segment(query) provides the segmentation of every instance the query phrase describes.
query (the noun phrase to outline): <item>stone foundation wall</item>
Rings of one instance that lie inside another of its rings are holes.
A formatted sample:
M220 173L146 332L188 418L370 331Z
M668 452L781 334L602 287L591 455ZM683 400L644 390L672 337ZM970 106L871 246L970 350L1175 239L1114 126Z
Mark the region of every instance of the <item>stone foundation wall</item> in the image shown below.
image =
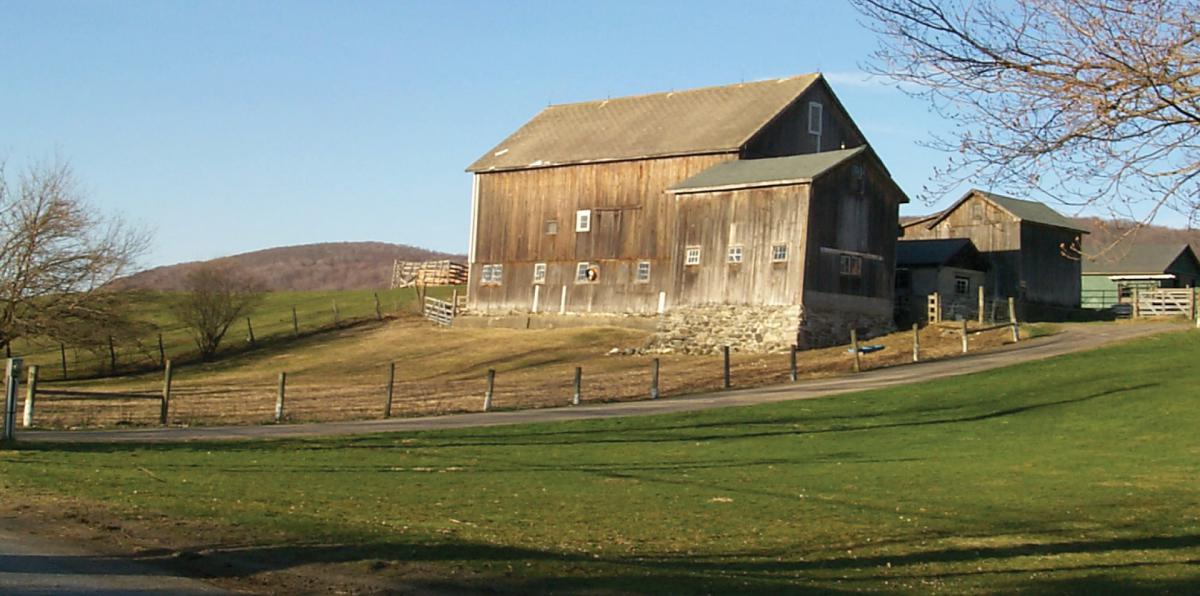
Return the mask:
M851 329L857 329L860 341L889 333L895 330L895 325L891 314L884 315L845 311L822 311L807 309L803 314L799 332L799 347L807 349L849 344L850 340L849 334Z
M798 305L780 306L713 305L679 307L670 310L660 317L656 333L649 347L650 351L701 354L719 353L726 344L736 351L753 352L784 352L796 343L802 308Z

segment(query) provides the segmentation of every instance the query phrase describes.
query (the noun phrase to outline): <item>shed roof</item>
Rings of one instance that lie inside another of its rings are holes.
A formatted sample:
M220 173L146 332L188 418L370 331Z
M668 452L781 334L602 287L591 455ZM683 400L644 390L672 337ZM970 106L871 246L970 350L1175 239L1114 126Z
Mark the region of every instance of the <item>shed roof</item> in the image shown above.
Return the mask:
M1119 247L1114 249L1112 257L1101 256L1095 259L1085 259L1082 265L1082 273L1111 275L1116 274L1162 274L1179 258L1187 254L1200 269L1200 263L1196 263L1196 256L1188 244L1142 244L1129 246L1126 250Z
M832 168L865 151L866 145L857 148L781 157L730 161L715 165L669 188L669 192L695 192L809 182Z
M737 150L820 78L820 73L788 78L550 106L468 167L467 171L476 172L662 156L713 153Z
M896 267L944 266L955 263L967 264L979 270L986 270L986 262L969 238L950 238L946 239L903 240L897 242Z
M1000 207L1021 221L1051 226L1087 233L1080 225L1059 213L1043 203L1015 198L977 189L971 189L959 200L936 217L930 220L926 227L932 228L973 196L978 195Z

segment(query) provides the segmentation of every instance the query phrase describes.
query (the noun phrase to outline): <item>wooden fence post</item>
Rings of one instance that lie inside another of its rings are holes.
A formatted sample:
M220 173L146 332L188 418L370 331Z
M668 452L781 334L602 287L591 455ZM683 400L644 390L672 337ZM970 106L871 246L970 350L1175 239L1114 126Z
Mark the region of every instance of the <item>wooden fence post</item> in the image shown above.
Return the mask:
M246 317L247 328L248 332L248 341L252 346L256 343L253 329L250 317Z
M382 309L380 299L377 292L374 293L375 311L377 320L382 320Z
M28 385L23 417L23 428L31 428L33 424L34 406L34 402L37 389L38 379L38 365L30 365L28 375Z
M108 344L110 355L110 373L115 373L117 364L117 359L115 351L114 340L112 335L108 335Z
M394 390L395 366L395 362L390 362L389 364L387 385L386 390L386 398L384 412L384 418L388 418L391 416Z
M1132 317L1135 319L1140 318L1140 292L1139 288L1134 287L1132 296L1133 300Z
M964 318L961 323L961 333L962 353L964 354L968 353L968 321Z
M652 362L652 373L651 378L650 399L658 399L660 396L659 382L660 374L660 358L654 358Z
M580 405L581 395L582 373L582 367L576 367L574 373L574 390L572 402L572 405Z
M985 298L985 287L981 284L978 288L978 310L977 317L978 323L982 326L985 322L986 299Z
M913 335L912 360L914 363L920 361L920 348L919 325L918 323L913 323L912 327Z
M730 353L730 346L723 346L723 387L727 389L731 388L731 366L730 362L731 358Z
M336 299L333 299L332 301L333 321L335 326L339 324L340 315Z
M1012 338L1014 342L1020 342L1019 327L1016 313L1015 300L1013 297L1008 297L1008 303L1009 317L1012 334Z
M68 375L67 359L65 347L65 343L60 343L61 366L62 372L62 379L67 379ZM161 333L160 336L161 339Z
M16 406L20 369L22 362L22 358L8 358L6 364L4 410L4 428L2 438L2 443L11 443L14 439L16 416Z
M160 332L156 335L158 335L158 347L160 355L160 364L165 365L166 360L165 355L165 350L162 333ZM64 364L64 379L65 377L65 351L63 356Z
M451 312L452 316L457 316L458 300L458 289L454 288L452 291L452 307ZM540 289L540 286L536 286L534 290Z
M164 366L164 373L163 386L160 407L160 425L166 425L168 421L169 406L171 395L173 372L172 364L171 360L166 360Z
M293 332L294 336L298 336L299 334L298 318L296 308L294 305L291 309L292 316L293 328Z
M851 329L850 334L851 348L853 352L853 372L857 373L861 372L861 367L859 347L856 329Z
M494 392L495 370L493 369L488 369L486 377L486 389L483 407L483 412L489 412L492 406Z
M277 398L275 408L275 422L280 423L284 417L284 408L287 373L285 372L280 372L278 379L278 387Z
M795 383L798 379L797 357L798 347L793 344L790 348L790 380Z

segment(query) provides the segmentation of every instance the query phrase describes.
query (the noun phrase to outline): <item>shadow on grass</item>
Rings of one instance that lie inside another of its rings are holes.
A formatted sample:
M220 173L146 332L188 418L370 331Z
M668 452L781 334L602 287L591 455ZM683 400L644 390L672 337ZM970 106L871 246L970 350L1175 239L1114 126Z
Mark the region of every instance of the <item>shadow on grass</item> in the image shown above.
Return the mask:
M1200 562L1200 557L1179 557L1175 551L1200 548L1200 535L1182 535L1083 540L982 548L954 548L862 557L808 558L802 548L776 552L732 552L714 556L668 555L614 555L579 553L481 543L449 538L431 539L427 542L386 542L371 544L314 544L198 549L182 553L151 553L141 558L162 563L183 560L219 577L236 577L315 564L365 564L371 571L392 570L384 578L441 590L483 589L517 593L563 592L570 593L711 593L850 592L901 580L950 580L981 576L1022 576L984 580L1031 590L1074 593L1172 591L1200 580L1200 570L1191 578L1153 579L1136 577L1140 569L1167 566L1190 567ZM1105 553L1128 553L1131 557L1113 564L1045 560L1040 567L1008 560L1034 556L1087 555ZM962 566L987 561L988 568Z

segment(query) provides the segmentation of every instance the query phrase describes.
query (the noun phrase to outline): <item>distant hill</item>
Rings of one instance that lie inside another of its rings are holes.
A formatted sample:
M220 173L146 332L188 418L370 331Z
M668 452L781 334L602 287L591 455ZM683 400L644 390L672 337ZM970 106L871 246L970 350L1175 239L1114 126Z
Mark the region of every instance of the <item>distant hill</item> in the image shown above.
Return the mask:
M449 259L465 263L465 256L442 253L405 245L376 242L344 242L340 243L323 243L273 248L230 256L202 262L191 262L153 268L116 281L110 286L117 290L140 289L164 291L180 290L188 272L206 263L226 264L257 278L271 291L345 290L387 288L390 283L393 260L423 261Z
M1154 225L1143 226L1127 236L1124 235L1135 226L1133 222L1118 220L1109 220L1093 217L1071 218L1080 228L1089 232L1084 238L1084 253L1093 253L1118 241L1136 244L1179 244L1188 243L1196 250L1200 250L1200 229L1183 229ZM905 216L900 218L902 223L909 223L921 219L927 216Z

